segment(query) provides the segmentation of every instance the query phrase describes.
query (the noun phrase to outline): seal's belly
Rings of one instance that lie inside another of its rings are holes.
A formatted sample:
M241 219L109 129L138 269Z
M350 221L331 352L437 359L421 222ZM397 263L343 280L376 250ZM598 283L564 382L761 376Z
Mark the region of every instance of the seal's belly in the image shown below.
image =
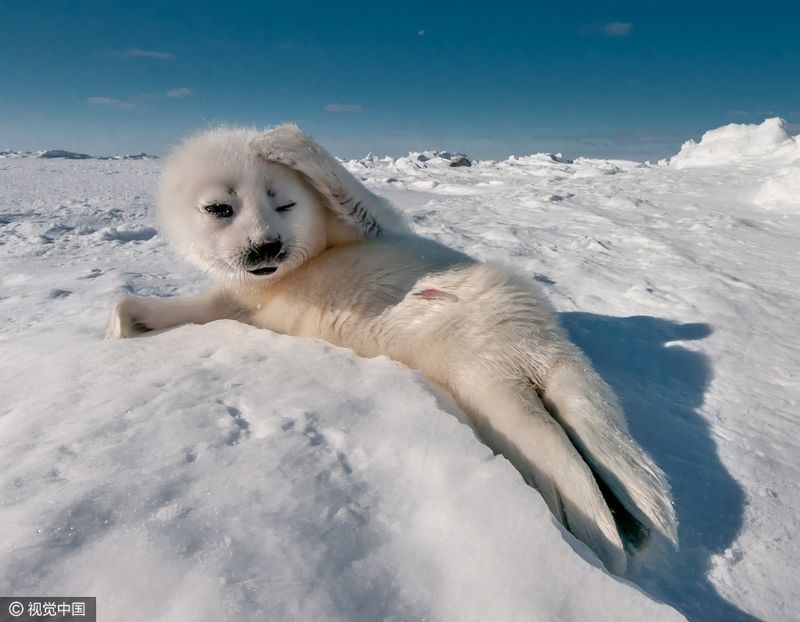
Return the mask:
M248 304L252 309L251 322L259 326L290 335L318 338L353 349L362 356L388 355L394 357L392 351L409 329L417 328L426 315L436 312L436 305L453 303L458 296L436 282L451 279L452 275L475 264L471 258L426 239L408 236L391 238L328 250L286 277L264 289L255 303ZM419 306L418 315L410 310L398 314L399 308ZM406 318L405 322L398 321L399 314Z

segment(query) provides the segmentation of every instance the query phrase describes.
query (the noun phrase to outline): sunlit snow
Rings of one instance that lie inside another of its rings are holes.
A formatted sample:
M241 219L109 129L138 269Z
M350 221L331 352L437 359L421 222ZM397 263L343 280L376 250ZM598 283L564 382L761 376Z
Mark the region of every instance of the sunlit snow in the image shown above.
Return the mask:
M0 593L97 596L100 620L676 620L792 620L800 606L798 583L800 348L800 142L778 118L759 125L719 127L660 165L534 155L455 168L434 152L348 161L347 168L402 209L417 231L483 259L502 259L544 287L570 333L621 397L633 433L671 479L680 523L680 550L657 540L634 560L625 580L610 576L588 550L554 522L541 498L508 463L478 441L453 403L416 373L385 358L367 360L321 342L281 336L230 321L184 327L136 340L104 341L103 335L112 300L121 293L170 296L200 291L205 279L175 256L160 234L151 204L161 162L147 159L43 159L36 154L0 153L0 448Z

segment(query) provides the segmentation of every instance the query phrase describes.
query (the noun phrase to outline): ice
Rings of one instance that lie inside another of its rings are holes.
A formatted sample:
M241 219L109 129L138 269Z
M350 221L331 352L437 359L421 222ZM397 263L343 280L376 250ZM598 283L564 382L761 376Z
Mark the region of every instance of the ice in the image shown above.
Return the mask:
M103 341L110 304L117 294L183 295L202 290L205 278L173 254L158 231L151 200L161 165L158 160L44 159L8 150L0 170L0 372L3 379L0 406L0 592L97 596L102 620L531 620L703 620L793 620L800 605L796 576L800 555L795 528L800 514L798 393L800 280L796 142L779 121L718 129L666 166L537 154L452 168L435 152L348 161L347 167L402 208L417 231L483 259L502 259L542 285L572 336L619 395L635 436L672 480L680 526L678 552L656 538L634 561L626 578L611 577L586 548L555 523L537 492L479 441L449 397L414 372L384 358L366 360L322 342L281 336L230 321L181 328L137 340Z

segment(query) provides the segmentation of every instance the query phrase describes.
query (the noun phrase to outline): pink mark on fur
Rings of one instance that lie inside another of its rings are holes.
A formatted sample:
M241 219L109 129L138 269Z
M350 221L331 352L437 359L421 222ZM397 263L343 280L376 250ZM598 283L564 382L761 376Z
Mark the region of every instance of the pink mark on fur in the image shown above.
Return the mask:
M415 292L413 295L427 299L436 300L445 300L453 302L457 302L459 299L456 295L438 289L430 288L431 289L426 289L419 292Z

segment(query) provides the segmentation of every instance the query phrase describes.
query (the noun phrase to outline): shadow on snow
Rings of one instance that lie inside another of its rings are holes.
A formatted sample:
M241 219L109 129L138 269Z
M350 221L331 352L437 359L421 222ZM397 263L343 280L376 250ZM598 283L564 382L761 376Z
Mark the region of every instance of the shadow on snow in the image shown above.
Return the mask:
M625 411L633 437L649 452L668 476L671 483L679 522L680 549L674 552L665 542L657 542L640 554L642 559L633 561L628 578L656 597L678 609L691 620L736 622L758 620L724 599L707 579L712 556L724 553L734 541L742 525L745 497L742 489L721 463L709 424L698 412L712 377L712 370L707 356L679 344L706 338L712 331L709 325L700 323L684 324L647 316L613 317L577 312L559 314L561 321L572 339L583 349L599 373L614 389Z

